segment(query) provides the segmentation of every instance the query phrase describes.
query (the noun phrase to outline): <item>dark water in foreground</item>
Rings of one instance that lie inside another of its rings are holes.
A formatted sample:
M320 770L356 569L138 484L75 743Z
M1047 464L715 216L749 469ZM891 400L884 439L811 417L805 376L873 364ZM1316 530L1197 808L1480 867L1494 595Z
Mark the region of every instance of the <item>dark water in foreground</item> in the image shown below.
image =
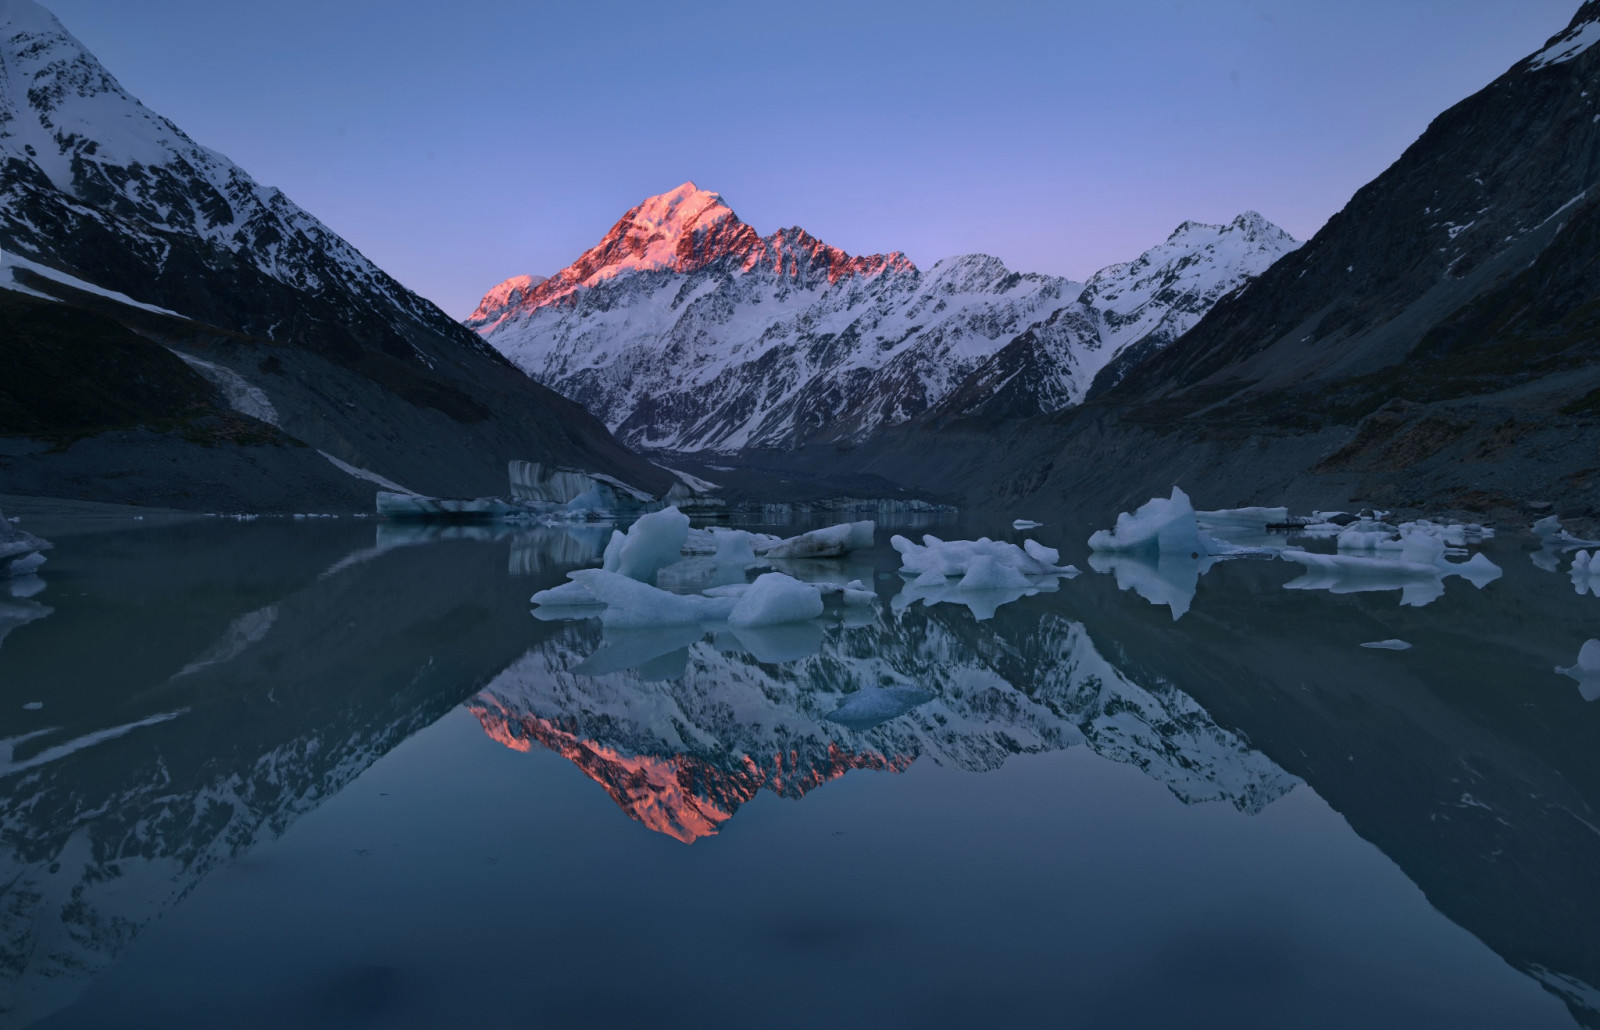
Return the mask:
M885 545L821 573L876 584L878 611L766 635L667 631L603 636L597 622L546 623L529 616L528 595L597 557L607 531L411 534L351 521L26 524L58 542L36 597L0 602L0 863L0 1003L11 1026L75 1027L991 1026L1528 1027L1600 1026L1600 797L1600 706L1557 672L1600 627L1600 600L1529 560L1531 543L1503 536L1486 549L1506 574L1481 590L1457 578L1428 606L1401 608L1399 591L1346 594L1282 589L1302 571L1283 562L1232 561L1207 572L1182 619L1094 572L979 619L966 606L896 607L898 557ZM888 687L933 695L915 708L828 719L850 696ZM1036 532L1081 566L1085 530ZM1016 533L980 523L937 528L946 538ZM1412 642L1409 652L1360 648L1387 637Z

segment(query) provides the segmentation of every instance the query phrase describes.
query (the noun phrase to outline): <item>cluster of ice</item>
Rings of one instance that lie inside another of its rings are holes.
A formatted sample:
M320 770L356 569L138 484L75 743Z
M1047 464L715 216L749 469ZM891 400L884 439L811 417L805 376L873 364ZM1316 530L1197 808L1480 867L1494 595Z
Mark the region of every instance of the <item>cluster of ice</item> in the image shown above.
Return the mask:
M975 541L946 541L925 534L921 546L897 534L890 543L902 557L901 576L913 577L893 602L902 609L919 600L925 604L952 603L967 605L980 621L991 617L1000 606L1042 590L1056 590L1061 577L1077 576L1077 568L1059 565L1060 552L1029 539L1022 546L983 537Z
M1445 577L1461 576L1480 589L1502 575L1502 570L1480 552L1465 562L1453 563L1446 560L1446 546L1443 538L1421 530L1411 530L1402 535L1396 557L1385 557L1342 553L1326 554L1294 550L1283 550L1281 558L1307 567L1300 578L1285 584L1285 589L1324 590L1334 593L1401 590L1401 606L1423 606L1443 595Z
M1113 530L1099 530L1090 536L1089 548L1097 553L1183 554L1198 558L1209 553L1207 538L1201 532L1196 513L1187 495L1174 485L1170 498L1153 498L1132 513L1119 513Z
M873 520L841 524L804 533L767 546L763 553L766 558L813 558L842 556L856 550L866 549L872 547L876 526Z
M1436 523L1429 520L1419 520L1403 523L1396 527L1376 519L1367 518L1355 521L1344 528L1337 536L1336 548L1341 551L1362 552L1404 552L1408 540L1414 537L1428 537L1436 540L1446 547L1460 549L1493 537L1493 530L1474 523Z
M1600 640L1589 639L1582 645L1576 663L1570 667L1556 667L1555 671L1568 676L1579 683L1580 693L1586 701L1600 700Z
M902 557L901 575L936 576L941 579L966 576L979 558L989 558L996 564L1008 567L1025 576L1047 576L1076 575L1078 570L1071 566L1059 566L1059 551L1028 539L1022 547L1006 542L982 538L975 541L944 541L928 533L919 545L898 534L891 538L891 545Z
M736 540L743 542L739 546L748 546L753 556L764 552L782 539L774 535L714 527L705 529L691 528L682 551L686 556L706 556L719 555Z

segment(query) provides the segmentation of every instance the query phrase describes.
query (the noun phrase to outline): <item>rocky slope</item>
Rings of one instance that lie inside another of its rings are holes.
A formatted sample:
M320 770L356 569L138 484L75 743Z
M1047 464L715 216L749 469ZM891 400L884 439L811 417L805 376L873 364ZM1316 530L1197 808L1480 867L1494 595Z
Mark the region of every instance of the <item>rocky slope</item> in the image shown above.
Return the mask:
M981 416L907 430L848 460L852 468L874 471L922 489L1005 503L1026 498L1068 508L1090 497L1102 506L1135 503L1180 481L1202 505L1279 503L1447 506L1522 518L1526 501L1547 500L1569 515L1600 514L1600 471L1592 457L1600 443L1600 273L1595 262L1600 216L1600 3L1589 0L1562 33L1476 94L1441 114L1389 169L1365 187L1310 241L1217 305L1171 347L1097 384L1083 406L1042 418L1001 423Z
M167 383L174 403L138 403L112 417L39 425L8 417L0 427L16 492L57 485L75 495L124 500L102 466L148 467L159 450L171 465L206 471L139 499L205 503L202 484L230 460L238 464L238 501L268 503L302 481L323 485L320 496L370 496L370 483L312 472L321 451L425 493L503 493L505 462L513 457L585 465L665 489L665 476L628 453L583 411L528 379L432 305L400 285L311 215L139 103L46 10L29 0L0 0L0 285L13 312L5 357L39 364L61 363L42 333L120 335L84 312L118 323L126 366L113 375L89 361L73 373L86 395L116 392L120 383L145 379ZM209 424L228 411L253 420L251 441ZM5 384L13 398L60 385L45 378ZM246 387L270 400L247 411L230 401ZM18 440L53 437L57 453ZM168 349L202 359L186 367Z
M639 447L678 451L791 448L815 441L855 441L928 412L953 398L957 415L993 406L1024 414L1054 410L1081 400L1097 373L1124 351L1154 352L1188 327L1209 307L1295 245L1287 235L1251 212L1227 226L1183 225L1167 241L1130 264L1104 269L1087 287L1062 278L1014 272L988 255L964 255L920 271L899 253L854 258L794 227L762 238L716 195L687 183L628 211L598 245L546 282L520 276L492 289L466 323L535 378L597 412L623 439Z

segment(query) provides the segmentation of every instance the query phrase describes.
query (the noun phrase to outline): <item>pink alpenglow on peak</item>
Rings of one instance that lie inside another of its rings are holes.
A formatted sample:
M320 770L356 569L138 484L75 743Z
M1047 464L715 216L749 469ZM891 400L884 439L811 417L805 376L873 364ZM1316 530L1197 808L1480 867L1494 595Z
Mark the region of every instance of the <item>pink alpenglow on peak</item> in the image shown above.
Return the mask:
M824 271L829 284L849 276L868 276L890 271L915 271L915 267L902 252L854 257L821 241L795 226L764 238L737 217L719 195L687 182L669 192L648 198L627 212L596 245L550 279L518 275L489 290L465 324L485 335L509 319L550 305L572 302L574 293L625 273L663 271L686 275L726 259L738 273L765 270L795 279Z

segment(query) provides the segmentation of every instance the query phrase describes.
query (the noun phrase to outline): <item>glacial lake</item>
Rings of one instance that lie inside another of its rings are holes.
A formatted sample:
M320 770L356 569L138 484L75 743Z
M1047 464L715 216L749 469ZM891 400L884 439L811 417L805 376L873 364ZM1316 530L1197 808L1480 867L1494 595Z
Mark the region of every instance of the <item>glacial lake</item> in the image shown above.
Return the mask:
M755 634L699 630L603 632L598 621L544 621L530 614L529 595L598 560L610 529L417 528L353 519L25 519L23 527L57 543L32 597L0 596L0 1022L17 1027L608 1027L613 1026L1600 1027L1600 707L1592 683L1559 673L1600 630L1600 598L1575 590L1567 557L1507 528L1480 548L1505 574L1483 586L1451 577L1430 604L1401 605L1402 592L1284 589L1306 571L1281 560L1225 560L1184 585L1185 570L1092 570L1084 553L1090 526L1055 526L1029 512L1084 575L985 612L957 604L894 603L905 588L889 532L1021 540L1004 519L879 526L875 549L817 565L817 578L860 579L880 595L875 609L829 609L820 623ZM789 535L818 523L753 527ZM1362 648L1392 638L1410 650Z

